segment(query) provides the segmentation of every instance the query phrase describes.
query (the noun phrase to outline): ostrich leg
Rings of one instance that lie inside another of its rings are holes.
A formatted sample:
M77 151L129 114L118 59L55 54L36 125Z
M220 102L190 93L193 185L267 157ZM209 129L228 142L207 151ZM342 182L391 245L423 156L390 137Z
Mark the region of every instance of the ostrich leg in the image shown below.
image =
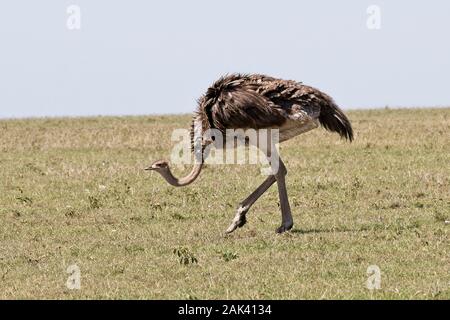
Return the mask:
M231 224L226 231L226 233L230 233L239 227L242 227L246 222L246 215L248 211L255 202L277 181L276 174L274 174L267 177L265 181L252 193L244 200L240 204L234 219ZM279 165L279 169L277 173L284 177L288 173L283 163L280 160ZM288 205L289 208L289 202Z
M269 175L266 179L259 187L244 200L239 204L236 215L231 224L226 231L226 233L230 233L239 227L242 227L246 222L246 214L250 208L262 194L264 194L267 190L276 180L275 175Z
M282 223L280 227L275 231L278 233L282 233L291 229L293 225L293 220L289 203L288 198L285 181L285 176L287 171L280 157L279 161L280 169L275 175L277 182L278 189L281 209L282 217Z

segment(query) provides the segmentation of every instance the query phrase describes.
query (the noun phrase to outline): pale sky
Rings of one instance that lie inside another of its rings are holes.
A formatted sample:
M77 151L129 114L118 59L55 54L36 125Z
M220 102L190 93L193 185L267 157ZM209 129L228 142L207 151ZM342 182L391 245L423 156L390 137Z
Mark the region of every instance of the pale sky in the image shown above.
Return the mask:
M0 2L0 118L13 117L190 113L196 106L196 100L217 77L231 72L260 73L300 81L318 88L331 95L343 109L386 107L450 106L450 1L424 1L398 0L292 1L230 0L226 1L196 0L185 1L111 0L6 0ZM69 30L67 7L76 4L81 10L80 30ZM380 29L369 29L367 8L375 4L380 10Z

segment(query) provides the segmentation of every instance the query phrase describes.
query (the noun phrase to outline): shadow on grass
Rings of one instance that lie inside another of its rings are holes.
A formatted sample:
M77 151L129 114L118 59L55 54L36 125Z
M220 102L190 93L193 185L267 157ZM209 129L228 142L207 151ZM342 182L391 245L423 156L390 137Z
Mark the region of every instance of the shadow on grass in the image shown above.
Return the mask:
M326 228L320 229L316 228L306 229L299 229L293 228L290 232L294 234L310 234L331 233L342 233L372 231L394 231L398 233L403 231L407 231L412 230L419 228L419 225L414 223L413 224L400 226L396 225L386 225L377 223L372 225L363 225L357 228L338 227L332 228Z
M342 233L355 232L359 232L371 230L372 229L365 226L364 226L360 228L349 229L351 228L329 228L319 229L315 228L309 229L298 229L294 228L289 232L296 234L308 234L329 233Z

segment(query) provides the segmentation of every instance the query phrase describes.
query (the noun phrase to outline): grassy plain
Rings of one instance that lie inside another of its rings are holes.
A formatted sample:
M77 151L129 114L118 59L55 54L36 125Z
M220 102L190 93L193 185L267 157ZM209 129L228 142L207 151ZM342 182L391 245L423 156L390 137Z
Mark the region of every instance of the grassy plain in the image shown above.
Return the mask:
M249 211L247 225L226 237L224 232L234 215L236 206L263 180L256 165L226 166L207 166L195 183L185 188L174 188L166 184L159 175L141 170L155 159L168 158L173 144L170 140L172 129L189 127L190 116L97 117L93 118L0 120L0 298L31 298L70 299L74 298L229 299L450 299L450 224L446 223L450 218L450 108L438 109L386 109L348 112L356 134L354 143L350 144L319 128L282 144L281 155L288 169L287 182L295 224L292 232L277 236L274 231L281 221L276 187L272 187ZM77 264L81 272L81 290L69 290L66 285L68 266ZM381 289L367 290L367 267L377 265L381 271Z

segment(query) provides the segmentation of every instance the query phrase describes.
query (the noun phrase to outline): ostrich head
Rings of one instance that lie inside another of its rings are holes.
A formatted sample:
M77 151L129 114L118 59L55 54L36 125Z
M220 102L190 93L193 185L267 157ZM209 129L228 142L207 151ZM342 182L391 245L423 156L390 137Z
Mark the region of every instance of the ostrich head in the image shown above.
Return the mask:
M146 168L145 169L145 170L150 171L150 170L155 171L161 172L164 171L168 171L169 169L169 165L167 161L163 160L160 160L156 161L150 166Z

